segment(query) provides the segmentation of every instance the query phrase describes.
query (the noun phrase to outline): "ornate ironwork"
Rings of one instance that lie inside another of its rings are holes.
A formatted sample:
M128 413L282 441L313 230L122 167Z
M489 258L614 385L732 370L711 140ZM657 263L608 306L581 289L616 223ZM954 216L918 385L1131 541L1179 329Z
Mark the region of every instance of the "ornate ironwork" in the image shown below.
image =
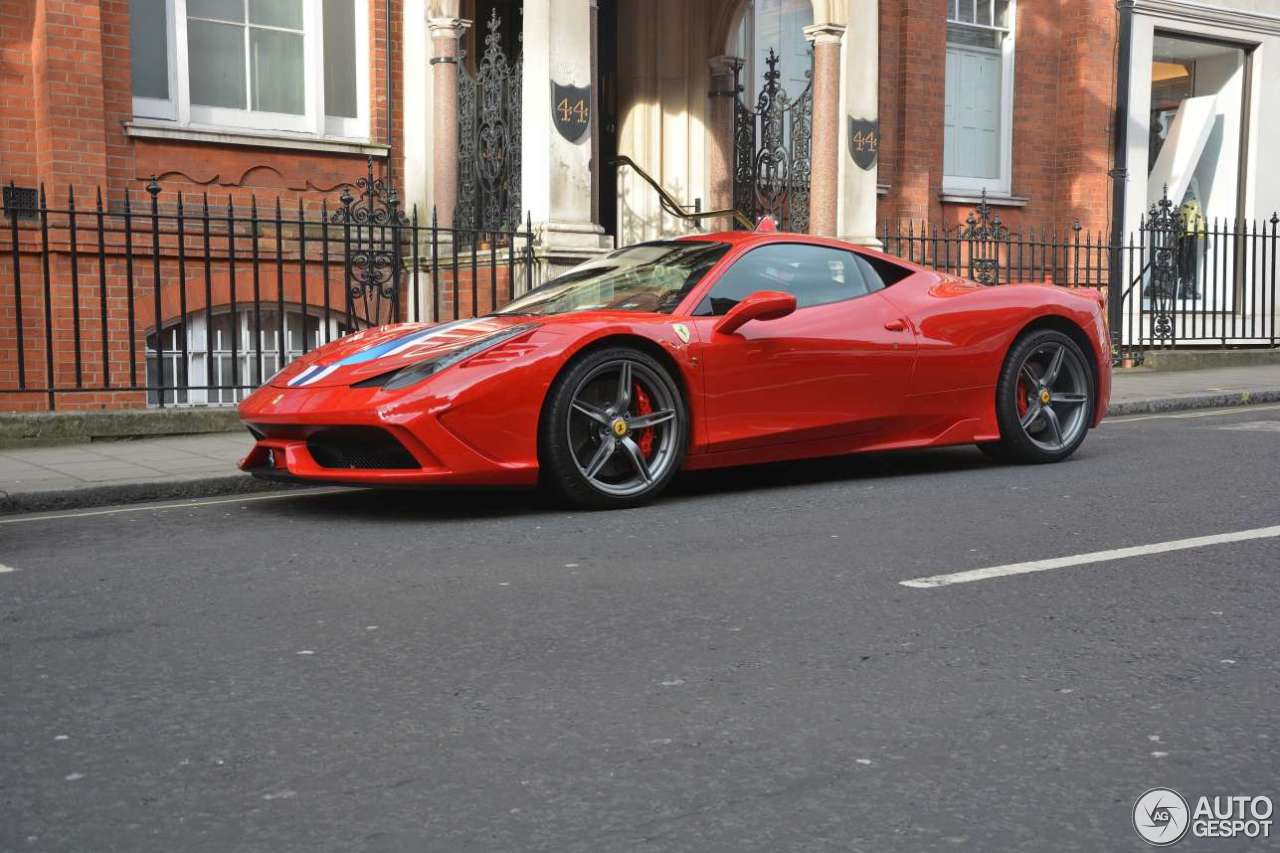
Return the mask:
M812 101L812 69L806 71L807 85L794 100L780 85L779 56L770 48L763 86L753 110L742 99L741 64L735 67L734 206L755 221L766 215L773 216L783 229L800 232L808 231L811 166Z
M1161 199L1150 207L1147 221L1141 226L1149 241L1148 276L1146 283L1146 306L1150 313L1152 335L1158 341L1172 341L1175 333L1173 315L1179 282L1179 266L1178 261L1179 239L1184 232L1185 226L1182 214L1169 198L1167 185Z
M341 225L345 262L347 312L355 324L376 325L398 321L400 312L399 297L404 270L402 260L403 230L409 223L401 207L397 192L388 181L373 175L373 159L369 157L367 174L356 179L354 186L357 194L353 195L350 187L345 186L339 199L341 205L330 216L330 223Z
M960 238L965 242L968 253L968 277L977 282L989 285L998 284L1002 247L1007 248L1012 236L1011 232L1004 224L998 212L993 212L987 200L987 194L984 187L978 206L968 214L964 224L960 229Z
M461 62L458 83L459 143L458 195L453 227L480 231L515 230L520 225L522 61L521 55L509 62L502 47L501 20L494 9L488 22L484 49L474 78Z

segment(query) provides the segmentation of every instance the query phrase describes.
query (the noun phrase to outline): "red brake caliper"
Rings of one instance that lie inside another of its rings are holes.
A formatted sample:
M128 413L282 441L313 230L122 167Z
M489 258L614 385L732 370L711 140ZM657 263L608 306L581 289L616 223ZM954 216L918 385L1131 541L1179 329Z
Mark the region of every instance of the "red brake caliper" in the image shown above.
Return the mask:
M652 413L654 409L650 398L644 390L636 383L633 388L634 413L637 417ZM635 439L643 454L647 457L651 454L654 440L654 432L652 428L643 428L636 431L637 435Z
M1025 379L1020 375L1016 387L1016 407L1019 418L1025 416L1029 407L1028 400L1029 390L1026 385Z

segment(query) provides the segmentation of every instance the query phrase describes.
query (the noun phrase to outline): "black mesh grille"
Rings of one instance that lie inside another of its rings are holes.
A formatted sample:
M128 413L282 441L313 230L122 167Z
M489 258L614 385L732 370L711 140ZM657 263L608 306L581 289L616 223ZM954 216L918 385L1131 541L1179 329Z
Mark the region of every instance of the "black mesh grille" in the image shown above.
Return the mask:
M307 441L308 450L319 466L327 468L348 469L415 469L420 467L417 461L392 435L381 429L370 427L351 427L322 430L311 435Z

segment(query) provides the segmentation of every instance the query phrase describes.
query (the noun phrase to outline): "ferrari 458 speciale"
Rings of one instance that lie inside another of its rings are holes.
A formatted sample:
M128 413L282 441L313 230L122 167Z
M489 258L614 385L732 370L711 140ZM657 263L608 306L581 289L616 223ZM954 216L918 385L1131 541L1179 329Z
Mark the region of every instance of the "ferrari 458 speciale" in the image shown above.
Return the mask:
M626 507L657 497L679 471L871 451L974 443L995 459L1026 463L1056 462L1071 456L1105 412L1112 380L1103 307L1096 293L1039 283L985 286L837 240L760 231L710 234L630 245L580 265L484 317L432 324L410 323L369 328L334 341L291 363L241 403L240 416L258 441L240 467L261 477L359 485L545 485L576 505L591 507Z

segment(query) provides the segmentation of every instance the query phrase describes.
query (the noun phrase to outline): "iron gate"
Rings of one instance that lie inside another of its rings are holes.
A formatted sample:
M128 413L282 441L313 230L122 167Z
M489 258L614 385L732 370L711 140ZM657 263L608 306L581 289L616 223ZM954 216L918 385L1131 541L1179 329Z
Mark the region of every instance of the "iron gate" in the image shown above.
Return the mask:
M734 207L742 211L754 222L767 215L773 216L784 231L807 232L809 225L812 110L812 70L806 71L807 85L794 100L780 85L779 56L770 48L763 86L753 110L744 102L740 63L735 69L735 101L733 189Z
M400 292L404 271L402 244L409 221L400 206L398 194L387 179L374 177L372 157L369 157L367 176L357 178L354 185L358 195L352 195L350 188L344 188L340 197L340 206L330 216L330 222L342 226L345 264L344 269L347 313L353 324L371 326L400 322Z
M486 46L473 77L466 67L463 52L459 51L458 101L459 121L458 194L453 227L481 231L515 231L520 223L522 55L509 62L501 45L501 20L494 9L487 24Z

